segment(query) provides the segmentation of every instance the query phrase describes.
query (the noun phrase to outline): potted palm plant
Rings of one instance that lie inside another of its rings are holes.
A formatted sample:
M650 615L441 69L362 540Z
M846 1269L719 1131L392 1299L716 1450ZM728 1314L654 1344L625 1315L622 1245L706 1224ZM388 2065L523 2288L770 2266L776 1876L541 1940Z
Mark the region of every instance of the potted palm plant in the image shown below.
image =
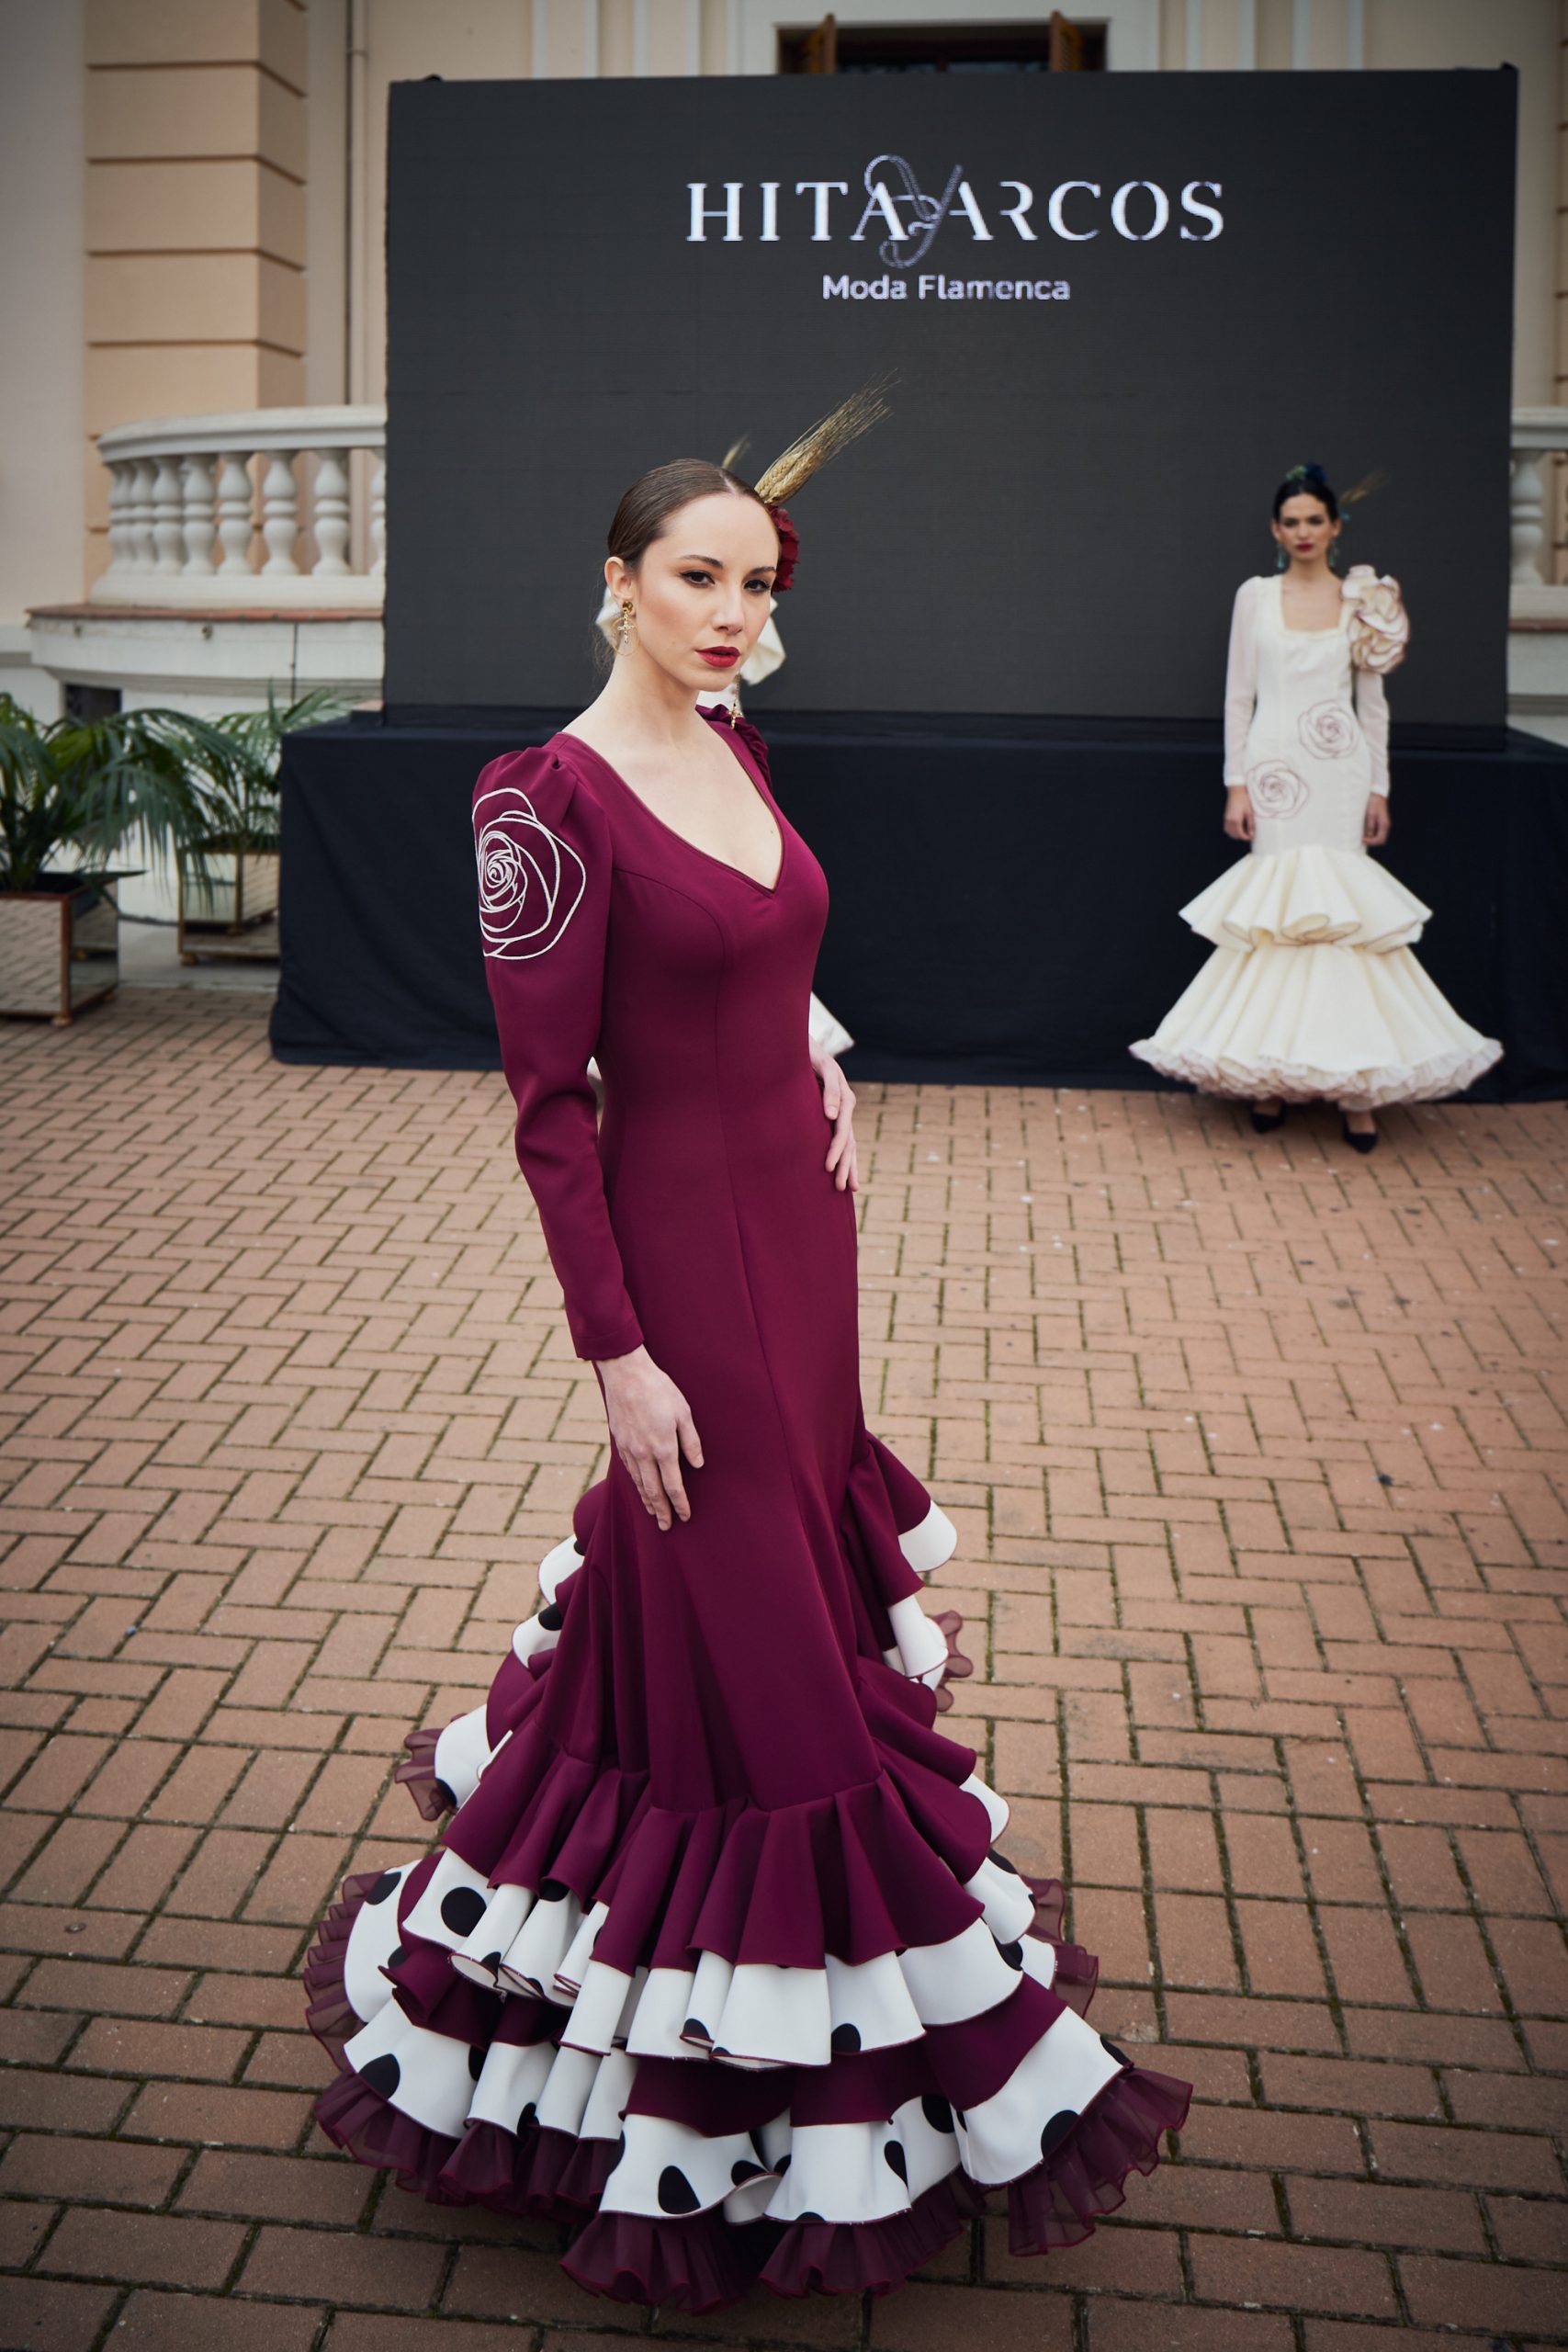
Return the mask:
M0 694L0 1013L45 1017L63 1025L83 1009L112 994L118 980L118 921L111 886L126 871L114 864L118 857L200 856L216 779L227 779L233 761L227 737L211 723L176 710L155 708L117 713L94 720L41 721L8 695Z
M283 738L288 732L342 716L343 701L330 690L317 689L280 709L270 689L266 708L228 715L207 722L224 743L222 764L213 763L206 780L206 820L203 833L179 857L179 956L186 965L214 956L252 960L275 961L277 950L269 930L276 920L279 891L279 767Z

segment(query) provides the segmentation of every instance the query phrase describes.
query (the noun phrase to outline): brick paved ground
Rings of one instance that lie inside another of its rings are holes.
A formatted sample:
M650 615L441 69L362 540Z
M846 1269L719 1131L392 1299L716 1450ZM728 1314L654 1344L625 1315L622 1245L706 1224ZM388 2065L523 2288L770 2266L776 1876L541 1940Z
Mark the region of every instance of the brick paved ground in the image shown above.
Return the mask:
M1568 1658L1562 1318L1568 1243L1562 1109L1438 1109L1389 1118L1386 1148L1364 1163L1312 1124L1258 1145L1224 1110L1168 1096L870 1090L863 1287L869 1410L961 1523L960 1600L982 1666L953 1716L1015 1803L1014 1852L1070 1877L1073 1930L1107 1958L1096 2020L1199 2086L1179 2154L1088 2247L1032 2267L1011 2262L994 2222L886 2303L752 2304L721 2321L655 2327L672 2342L1074 2352L1478 2352L1568 2338L1562 2137L1568 2132ZM568 1353L492 1078L276 1069L255 999L136 992L70 1031L0 1028L9 1255L0 1296L10 1380L0 1581L6 1586L0 2193L0 2344L42 2351L606 2352L649 2321L580 2296L548 2260L549 2234L419 2206L322 2147L308 2120L324 2063L302 2032L297 1972L313 1917L344 1871L409 1853L419 1825L388 1774L406 1724L473 1702L602 1449L596 1396Z

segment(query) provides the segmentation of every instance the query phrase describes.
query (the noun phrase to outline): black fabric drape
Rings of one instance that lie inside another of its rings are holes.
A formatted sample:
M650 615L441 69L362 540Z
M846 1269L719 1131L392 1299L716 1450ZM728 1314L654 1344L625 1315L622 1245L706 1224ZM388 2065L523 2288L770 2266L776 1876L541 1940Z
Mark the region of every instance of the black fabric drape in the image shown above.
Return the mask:
M1214 729L1105 722L814 718L798 714L765 719L778 797L826 866L834 902L818 970L818 991L859 1040L851 1068L858 1078L1143 1087L1168 1083L1126 1054L1128 1040L1149 1033L1209 951L1178 919L1178 908L1236 854L1221 833L1220 747ZM469 1069L499 1066L478 939L468 800L478 769L499 752L547 739L566 713L454 713L408 725L361 718L288 738L283 769L282 978L271 1033L283 1061ZM1436 911L1418 955L1466 1020L1506 1042L1506 1062L1474 1091L1484 1099L1557 1099L1568 1093L1568 971L1562 910L1568 902L1568 752L1529 735L1404 741L1395 730L1391 868Z

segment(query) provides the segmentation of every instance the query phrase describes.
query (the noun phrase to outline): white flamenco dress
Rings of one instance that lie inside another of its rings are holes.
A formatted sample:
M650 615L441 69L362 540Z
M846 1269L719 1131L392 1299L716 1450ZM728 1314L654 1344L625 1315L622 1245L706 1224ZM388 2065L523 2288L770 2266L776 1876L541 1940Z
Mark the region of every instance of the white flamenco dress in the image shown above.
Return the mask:
M1382 675L1404 657L1409 630L1396 582L1359 565L1345 579L1337 625L1316 632L1286 628L1280 574L1247 580L1235 597L1227 671L1224 784L1247 786L1257 825L1251 851L1180 910L1185 921L1215 949L1153 1035L1130 1050L1167 1076L1189 1080L1202 1091L1244 1099L1329 1100L1353 1111L1461 1092L1501 1057L1502 1046L1461 1021L1411 952L1432 911L1366 853L1362 830L1370 794L1388 794L1388 711Z

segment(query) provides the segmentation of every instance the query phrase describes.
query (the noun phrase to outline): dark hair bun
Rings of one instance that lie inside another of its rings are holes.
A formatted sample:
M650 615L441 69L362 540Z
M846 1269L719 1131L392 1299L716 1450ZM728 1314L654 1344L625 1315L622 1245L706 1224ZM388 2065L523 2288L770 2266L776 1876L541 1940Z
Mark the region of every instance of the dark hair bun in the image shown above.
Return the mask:
M1309 495L1317 498L1324 505L1331 520L1338 520L1339 507L1336 494L1321 465L1314 460L1293 466L1274 492L1271 510L1274 519L1278 520L1283 506L1292 497Z

